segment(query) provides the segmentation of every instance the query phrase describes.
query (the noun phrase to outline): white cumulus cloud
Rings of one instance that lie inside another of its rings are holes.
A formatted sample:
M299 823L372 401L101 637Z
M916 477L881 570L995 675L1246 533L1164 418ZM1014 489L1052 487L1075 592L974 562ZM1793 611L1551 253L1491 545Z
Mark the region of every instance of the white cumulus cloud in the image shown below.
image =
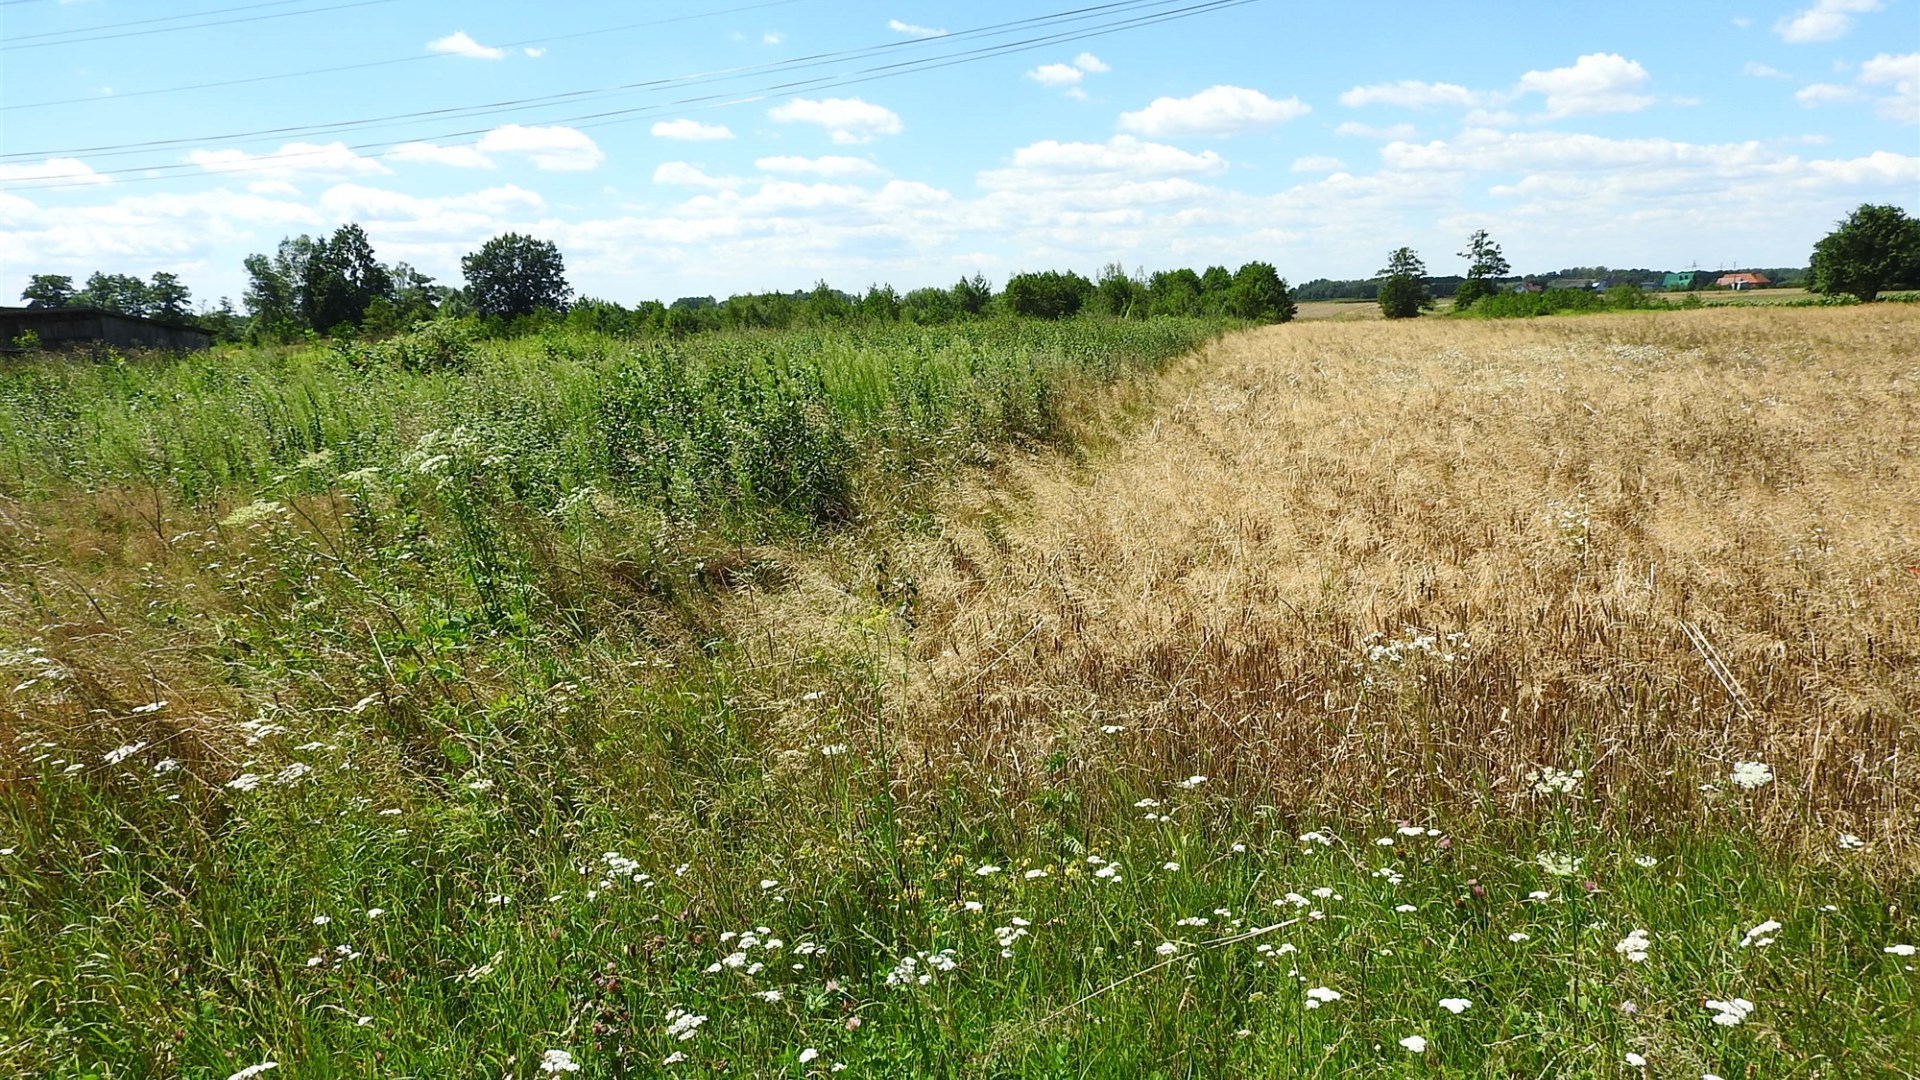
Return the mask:
M1118 123L1122 130L1154 138L1193 136L1227 136L1277 125L1307 115L1312 110L1296 98L1274 99L1257 90L1220 84L1186 98L1161 97L1141 110L1122 114Z
M495 163L472 144L442 146L431 142L417 141L400 144L385 154L388 159L400 162L434 164L458 168L493 168Z
M1078 84L1084 77L1084 73L1071 65L1058 63L1039 66L1028 72L1027 77L1047 86L1068 86Z
M1795 99L1803 106L1809 108L1857 101L1861 96L1860 92L1854 88L1846 85L1823 83L1815 83L1802 88L1795 95Z
M1372 125L1355 122L1344 122L1336 127L1335 134L1340 136L1389 140L1403 140L1413 138L1417 130L1412 124L1404 123L1389 125Z
M0 164L0 184L30 184L34 186L91 186L112 184L111 177L99 173L90 166L75 158L50 158L34 164L30 162Z
M1091 53L1082 52L1069 63L1055 63L1042 65L1026 73L1026 77L1046 86L1068 88L1069 96L1084 100L1087 95L1078 87L1086 75L1104 73L1111 70L1110 66Z
M770 119L783 123L805 123L817 125L826 130L834 143L842 145L861 144L880 136L897 134L904 129L900 117L890 109L855 98L830 98L819 100L800 98L775 107L768 112Z
M526 126L511 124L490 130L475 145L480 152L487 154L508 154L525 156L538 168L545 171L586 171L597 167L604 159L604 153L590 137L576 129L564 126Z
M724 125L710 125L692 119L680 118L672 120L656 122L650 129L653 137L682 141L720 141L735 138L734 133Z
M1845 36L1852 29L1856 15L1878 11L1883 6L1881 0L1817 0L1812 6L1778 21L1775 26L1776 33L1786 42L1798 44L1833 41Z
M1882 116L1905 124L1920 124L1920 52L1901 55L1880 54L1861 64L1858 81L1870 87L1890 87L1893 93L1878 100L1877 107Z
M1580 56L1572 66L1544 71L1529 71L1519 79L1518 91L1543 95L1548 118L1637 111L1654 103L1655 98L1642 92L1651 81L1651 76L1642 65L1617 54L1597 53Z
M197 149L186 154L187 161L209 172L224 173L244 173L283 179L298 177L338 178L385 174L390 171L377 160L359 154L340 141L324 144L297 142L289 143L270 153L254 154L236 149L215 150Z
M1403 81L1356 87L1341 94L1339 101L1345 106L1356 107L1378 104L1410 108L1424 108L1438 106L1473 107L1485 103L1488 95L1454 84L1403 80Z
M945 36L949 32L944 29L937 29L908 23L898 19L890 19L887 25L889 29L895 32L918 38L929 38Z
M1120 183L1170 180L1224 172L1228 163L1217 153L1210 150L1195 154L1169 145L1144 141L1128 135L1118 135L1103 143L1040 141L1014 151L1009 167L981 172L978 179L982 186L994 190L1032 191L1046 189L1102 187Z
M505 57L507 51L501 48L482 45L463 31L457 31L449 35L427 42L427 48L432 52L484 60L498 60Z
M656 185L687 187L702 189L727 190L737 187L742 183L737 178L717 176L708 173L696 165L682 161L668 161L657 166L652 179Z
M767 156L755 160L755 167L764 172L780 174L795 174L839 178L882 174L883 170L873 162L861 158L828 155L815 158L792 156Z

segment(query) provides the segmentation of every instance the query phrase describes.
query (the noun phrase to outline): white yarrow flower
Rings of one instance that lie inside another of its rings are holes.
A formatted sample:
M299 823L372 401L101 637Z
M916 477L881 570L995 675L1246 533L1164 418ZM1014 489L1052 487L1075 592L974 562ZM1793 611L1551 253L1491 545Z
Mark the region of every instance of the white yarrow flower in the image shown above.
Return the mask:
M1757 947L1764 947L1771 944L1775 939L1773 935L1783 928L1781 923L1773 920L1767 920L1748 930L1740 943L1740 948Z
M1650 948L1650 941L1646 930L1636 928L1616 944L1615 950L1630 962L1641 963L1646 962Z
M1444 998L1439 1000L1438 1006L1457 1016L1472 1007L1472 1003L1469 999L1461 998Z
M1400 1045L1415 1054L1424 1054L1428 1047L1428 1041L1422 1036L1415 1034L1399 1040Z
M1706 1000L1705 1006L1716 1013L1711 1020L1717 1025L1730 1027L1740 1025L1755 1009L1755 1004L1747 999L1737 997L1728 1001Z
M1756 761L1742 761L1735 764L1729 776L1729 780L1734 786L1747 790L1754 790L1774 780L1774 774L1767 764Z
M555 1075L579 1071L580 1067L572 1058L568 1051L559 1049L549 1049L543 1053L540 1066L540 1072L550 1075Z

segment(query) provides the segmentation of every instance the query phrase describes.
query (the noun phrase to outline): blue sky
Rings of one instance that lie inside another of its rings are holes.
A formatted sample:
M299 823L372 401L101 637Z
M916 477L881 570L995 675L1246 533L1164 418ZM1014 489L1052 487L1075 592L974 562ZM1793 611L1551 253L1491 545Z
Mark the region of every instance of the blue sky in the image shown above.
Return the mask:
M1833 221L1864 200L1920 208L1920 0L1810 0L1732 5L1343 2L1122 2L1052 22L1069 4L695 0L532 5L473 0L13 0L0 6L0 280L9 302L32 272L179 272L201 300L241 293L243 257L290 236L361 222L381 256L457 282L459 257L496 233L517 229L557 241L579 293L621 300L798 288L822 278L842 287L943 285L977 270L998 283L1020 269L1197 266L1269 260L1291 279L1368 276L1402 243L1422 251L1434 273L1456 272L1467 233L1486 227L1523 271L1579 264L1662 267L1799 264Z

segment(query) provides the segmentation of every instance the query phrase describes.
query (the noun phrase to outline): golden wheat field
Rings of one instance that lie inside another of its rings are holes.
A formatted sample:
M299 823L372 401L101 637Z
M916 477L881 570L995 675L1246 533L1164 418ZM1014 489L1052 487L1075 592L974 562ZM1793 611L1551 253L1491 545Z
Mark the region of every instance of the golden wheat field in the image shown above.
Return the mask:
M910 681L912 757L937 770L972 770L1013 792L1032 787L1060 751L1110 769L1118 758L1146 775L1209 774L1266 803L1302 811L1480 805L1498 813L1542 764L1584 762L1609 801L1644 819L1711 812L1730 763L1769 761L1784 779L1762 812L1771 831L1790 836L1799 822L1914 837L1920 619L1920 310L1889 305L1845 310L1726 310L1515 322L1306 322L1232 336L1185 362L1111 451L1074 470L1042 458L1011 466L913 559L923 600Z

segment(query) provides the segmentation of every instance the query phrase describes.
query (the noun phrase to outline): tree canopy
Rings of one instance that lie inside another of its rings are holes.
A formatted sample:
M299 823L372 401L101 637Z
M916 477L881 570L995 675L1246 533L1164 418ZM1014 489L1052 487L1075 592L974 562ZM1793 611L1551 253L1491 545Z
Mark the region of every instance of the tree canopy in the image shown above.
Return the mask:
M1481 298L1493 294L1496 290L1495 282L1509 273L1511 268L1499 245L1491 240L1485 229L1475 231L1470 237L1467 249L1458 255L1469 261L1469 269L1465 279L1454 294L1454 310L1465 310Z
M573 293L565 278L563 257L554 243L513 232L489 240L480 250L461 259L470 302L477 313L507 318L528 315L542 309L564 312Z
M1377 296L1377 301L1383 314L1390 319L1412 318L1434 305L1426 284L1426 268L1416 252L1406 246L1390 252L1388 266L1377 275L1382 279Z
M1874 301L1882 290L1894 285L1920 286L1920 221L1910 217L1898 206L1863 204L1837 225L1835 230L1816 244L1812 254L1811 289L1826 294L1850 294L1865 302Z

